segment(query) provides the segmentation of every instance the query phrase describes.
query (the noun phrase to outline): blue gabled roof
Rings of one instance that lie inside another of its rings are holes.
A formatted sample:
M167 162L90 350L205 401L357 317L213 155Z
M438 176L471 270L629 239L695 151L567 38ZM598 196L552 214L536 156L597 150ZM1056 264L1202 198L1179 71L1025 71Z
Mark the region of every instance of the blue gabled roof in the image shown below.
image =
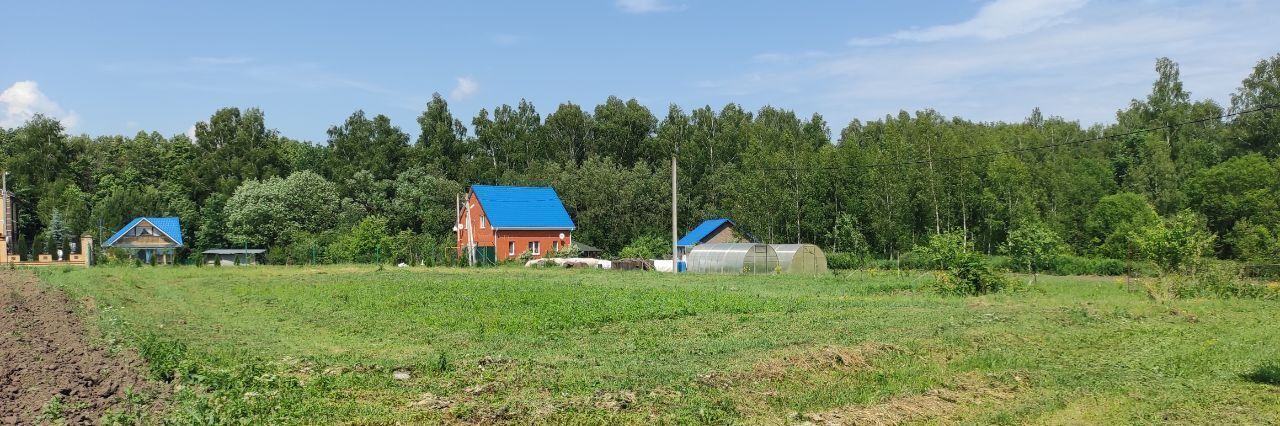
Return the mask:
M720 228L724 223L732 224L731 220L722 218L720 219L713 219L704 221L683 237L678 240L677 245L684 247L696 245L700 243L713 232Z
M550 187L530 187L474 185L470 188L475 194L493 229L549 229L572 230L577 228L554 189Z
M176 217L139 217L134 219L115 233L101 245L107 248L111 246L128 231L138 225L141 221L145 220L149 222L180 246L184 246L179 219Z

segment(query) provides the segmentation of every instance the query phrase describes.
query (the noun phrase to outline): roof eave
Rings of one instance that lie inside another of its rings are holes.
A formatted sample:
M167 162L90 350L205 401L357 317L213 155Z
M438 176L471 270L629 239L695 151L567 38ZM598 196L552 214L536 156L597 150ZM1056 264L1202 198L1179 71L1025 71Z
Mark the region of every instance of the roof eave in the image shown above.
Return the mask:
M560 226L489 226L495 230L576 230L577 226Z

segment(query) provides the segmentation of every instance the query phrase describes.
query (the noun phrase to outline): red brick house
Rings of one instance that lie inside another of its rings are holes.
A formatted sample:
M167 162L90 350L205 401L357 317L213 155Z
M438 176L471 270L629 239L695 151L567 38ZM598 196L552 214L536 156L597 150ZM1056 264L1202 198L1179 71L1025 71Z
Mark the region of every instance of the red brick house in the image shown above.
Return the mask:
M576 227L554 189L549 187L529 187L472 185L463 204L459 206L456 224L458 255L474 264L492 264L519 257L527 251L534 258L542 258L568 247L572 242L572 232Z

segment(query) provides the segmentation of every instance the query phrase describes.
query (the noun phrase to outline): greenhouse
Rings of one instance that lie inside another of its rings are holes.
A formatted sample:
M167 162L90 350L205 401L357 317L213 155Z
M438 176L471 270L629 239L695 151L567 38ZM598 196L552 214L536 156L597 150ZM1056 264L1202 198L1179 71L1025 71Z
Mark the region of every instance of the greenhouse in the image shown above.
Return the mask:
M773 273L779 266L778 255L768 246L762 244L744 243L713 243L694 246L687 256L687 271L697 273Z
M828 272L827 261L824 253L817 245L807 244L783 244L770 246L777 255L781 269L785 273L810 274L823 274Z

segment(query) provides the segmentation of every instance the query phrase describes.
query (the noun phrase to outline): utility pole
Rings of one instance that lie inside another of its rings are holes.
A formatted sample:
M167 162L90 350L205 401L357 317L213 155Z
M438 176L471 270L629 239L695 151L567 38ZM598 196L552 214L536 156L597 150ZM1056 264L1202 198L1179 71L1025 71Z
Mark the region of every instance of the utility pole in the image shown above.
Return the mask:
M7 178L10 173L7 170L3 172L0 185L0 214L0 232L6 240L12 239L13 229L10 229L9 222L12 218L10 216L11 202L7 188ZM6 243L5 248L5 253L0 253L0 255L7 256L11 248Z
M672 222L671 226L672 238L672 273L678 273L678 261L678 227L677 222L678 218L677 211L677 196L678 192L677 173L677 155L673 154L672 159L672 173L671 177L672 197L672 208L671 212Z
M476 259L474 231L471 216L471 208L470 195L469 193L464 201L466 218L465 226L468 238L468 256L469 266L475 267L476 263Z

